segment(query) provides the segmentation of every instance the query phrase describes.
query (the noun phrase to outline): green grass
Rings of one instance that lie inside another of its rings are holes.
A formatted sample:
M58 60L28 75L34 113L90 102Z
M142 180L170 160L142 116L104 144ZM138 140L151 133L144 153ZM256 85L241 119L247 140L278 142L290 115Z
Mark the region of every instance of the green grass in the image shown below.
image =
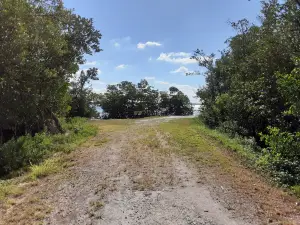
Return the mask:
M1 157L0 162L0 169L2 174L9 173L5 180L0 180L0 201L4 200L7 198L21 195L23 191L19 184L25 181L33 181L61 171L70 164L68 158L68 153L70 152L83 143L91 137L96 135L98 131L98 128L90 123L86 119L78 118L73 118L68 123L62 120L62 126L66 132L63 134L50 135L43 133L38 134L33 137L29 136L23 136L18 139L9 141L0 147L0 153ZM24 174L26 176L19 176Z
M291 189L296 196L300 198L300 185L294 185L296 186L292 186Z
M10 181L0 181L0 201L1 201L5 200L8 196L17 197L23 194L23 189L22 188L17 186L17 185Z
M254 141L241 138L242 137L231 137L227 134L220 131L219 130L211 129L206 126L197 119L193 119L191 123L192 123L193 130L194 129L205 136L210 138L219 142L225 147L235 152L244 159L245 159L250 162L254 162L258 159L257 153L254 152L253 147L255 145Z
M56 158L51 158L46 160L42 163L38 165L34 165L30 167L30 171L28 175L28 178L35 180L39 178L42 178L47 176L58 172L62 170L63 168L63 159L59 157L54 157Z
M23 136L17 139L13 139L1 146L0 147L0 153L1 157L0 162L0 175L11 174L12 176L16 174L11 172L15 171L28 168L30 166L39 164L56 153L61 152L68 153L75 149L78 146L83 143L89 138L97 134L98 128L89 123L86 119L78 118L72 118L68 123L62 120L62 124L64 131L66 132L62 134L50 135L46 133L41 133L37 134L33 137L28 135L27 136Z
M243 140L236 138L231 138L227 135L217 130L213 130L208 128L204 125L200 123L195 119L180 119L160 124L160 128L163 130L171 134L171 141L172 141L180 145L177 150L181 154L188 156L199 162L203 164L212 166L214 165L221 166L225 170L229 171L232 163L232 159L224 156L224 151L222 151L222 148L230 149L243 159L249 162L254 162L257 157L251 149L247 146L243 145Z
M257 151L254 143L246 139L239 137L232 137L218 130L210 129L196 119L181 119L179 120L175 120L160 124L160 129L169 133L170 135L170 141L178 144L177 152L188 157L193 160L196 161L197 165L204 165L212 167L217 167L221 168L221 171L230 174L235 174L237 170L236 169L240 162L258 173L268 181L275 185L281 185L272 178L272 171L268 170L264 167L261 166L261 160L268 160L263 157L261 152ZM289 186L290 193L293 193L300 198L300 185Z

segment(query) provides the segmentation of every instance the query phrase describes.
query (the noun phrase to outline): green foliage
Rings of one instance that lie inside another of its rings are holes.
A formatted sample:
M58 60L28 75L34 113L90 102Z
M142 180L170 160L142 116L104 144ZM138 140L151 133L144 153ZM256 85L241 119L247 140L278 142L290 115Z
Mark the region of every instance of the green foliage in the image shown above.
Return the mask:
M281 92L282 92L285 99L285 103L287 108L287 110L284 114L289 115L300 116L300 64L300 58L298 58L294 60L296 68L292 70L290 74L277 74L277 78L278 78L277 82L279 86Z
M281 183L291 185L295 185L300 183L300 132L293 133L287 132L283 132L278 128L273 128L269 127L269 134L262 134L262 140L267 144L268 148L264 149L264 156L260 159L259 164L264 167L268 168L274 176L276 180Z
M215 59L213 54L206 56L202 50L195 50L193 58L197 60L200 66L206 68L205 78L207 85L197 91L197 96L202 100L201 119L207 126L214 128L219 127L220 129L233 135L237 134L249 138L254 137L258 145L263 148L259 164L269 168L278 181L287 184L297 184L299 180L299 163L300 147L299 143L300 121L300 74L299 69L300 47L300 15L299 4L293 0L280 1L274 0L262 1L261 22L260 26L253 25L245 19L231 23L237 34L226 41L228 48L221 52L220 59Z
M81 72L78 78L74 80L71 84L70 94L72 98L71 109L69 113L69 116L74 117L97 117L98 111L97 113L96 107L99 103L100 98L101 96L97 94L92 92L91 86L87 86L90 82L90 80L100 80L97 76L98 72L98 68L92 68L88 70L86 71L88 72L82 71Z
M298 185L294 186L290 189L292 189L296 196L300 197L300 186Z
M0 114L0 144L6 141L13 137L17 137L25 134L34 134L43 130L47 127L57 127L58 131L61 131L58 121L56 117L65 115L69 109L69 104L71 99L69 95L69 79L78 69L78 64L84 64L84 55L100 51L99 42L101 35L94 27L92 20L81 17L66 9L61 0L0 0L0 6L1 10L0 17L0 50L0 103L1 107ZM53 131L56 129L48 129Z
M136 112L142 112L142 116L166 115L170 114L181 115L192 114L192 108L188 97L175 87L170 87L170 93L164 92L159 92L151 87L146 80L142 80L136 85L131 82L125 81L115 85L108 85L106 93L100 97L100 104L104 111L109 114L109 117L114 118L131 118L136 116Z
M56 152L68 152L74 149L78 145L85 141L89 137L95 135L98 129L87 123L85 119L79 118L73 118L68 122L62 121L63 128L66 132L66 134L62 134L50 135L44 132L43 133L39 133L34 136L23 136L17 139L13 139L0 146L0 175L4 175L21 168L40 163L51 155Z

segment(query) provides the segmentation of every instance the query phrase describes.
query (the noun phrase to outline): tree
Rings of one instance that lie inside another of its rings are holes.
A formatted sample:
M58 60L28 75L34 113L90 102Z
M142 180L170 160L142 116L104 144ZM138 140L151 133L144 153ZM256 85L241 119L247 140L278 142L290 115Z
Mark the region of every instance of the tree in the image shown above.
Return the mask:
M226 41L228 48L221 52L221 57L217 59L205 55L203 51L196 50L193 58L199 62L199 66L206 67L207 71L205 75L207 85L197 91L197 96L202 100L201 117L206 124L212 127L219 127L231 133L247 137L254 137L258 145L266 149L262 153L270 162L271 171L281 171L277 175L283 182L287 183L299 182L292 177L299 177L300 171L298 167L300 160L299 148L300 126L299 104L300 100L299 69L300 47L300 17L299 2L294 0L288 0L281 2L276 0L262 1L262 8L260 18L261 26L252 25L245 19L231 23L237 34Z
M59 124L57 117L65 115L69 109L70 97L68 93L70 76L78 70L78 64L84 63L84 55L100 51L99 42L101 35L99 31L94 28L92 20L81 17L64 8L62 1L58 0L0 0L0 6L1 10L0 17L0 101L1 108L0 117L0 128L1 140L6 140L14 136L18 136L27 133L33 134L48 127L56 127L56 131L62 131Z
M142 116L151 116L159 114L163 114L166 115L170 114L183 115L192 113L192 108L188 97L175 87L170 88L170 95L166 92L159 92L151 87L146 80L142 80L136 85L127 81L122 81L121 83L114 85L108 85L106 93L104 94L100 104L104 111L108 113L111 118L132 118L135 116L135 112L142 112Z
M69 113L70 116L73 117L77 116L82 117L94 117L98 114L96 109L96 105L97 105L99 100L97 100L98 96L94 93L92 91L91 86L87 86L90 82L90 80L100 80L97 76L98 72L98 68L92 68L88 70L87 71L87 72L82 71L77 79L71 83L70 95L72 96L71 109Z
M192 110L192 106L191 106L189 98L181 92L178 88L174 87L170 87L169 89L170 93L169 104L169 112L170 114L179 115L184 115L191 114Z

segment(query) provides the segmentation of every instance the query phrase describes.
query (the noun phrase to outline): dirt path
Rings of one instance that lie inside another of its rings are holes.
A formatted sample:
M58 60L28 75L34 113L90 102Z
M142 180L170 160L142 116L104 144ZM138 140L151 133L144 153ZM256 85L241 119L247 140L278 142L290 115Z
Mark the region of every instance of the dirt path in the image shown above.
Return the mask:
M112 134L111 141L101 148L94 147L81 152L76 165L72 170L73 175L71 179L61 184L49 199L54 210L45 221L46 224L103 224L107 225L132 224L171 224L194 224L229 225L258 224L255 220L248 221L243 218L237 218L227 209L211 196L209 189L201 180L201 176L192 166L172 153L172 148L158 131L155 126L162 120L140 120L136 125L130 126L126 129Z
M43 219L43 224L56 225L156 225L242 225L279 224L283 225L300 224L295 216L299 214L294 203L281 190L274 188L259 179L257 175L240 165L230 156L226 156L223 149L216 151L215 143L207 145L208 151L201 152L195 148L190 149L191 155L179 154L181 148L171 141L169 134L160 128L160 124L177 118L177 117L137 120L134 122L110 121L104 126L102 122L97 122L101 130L98 136L68 156L73 165L60 173L27 185L27 192L17 199L9 209L0 213L0 224L39 224ZM198 158L211 158L211 152L220 155L222 161L212 161L208 164L202 163ZM232 166L230 172L222 171L218 165L227 162ZM210 141L197 137L203 145Z

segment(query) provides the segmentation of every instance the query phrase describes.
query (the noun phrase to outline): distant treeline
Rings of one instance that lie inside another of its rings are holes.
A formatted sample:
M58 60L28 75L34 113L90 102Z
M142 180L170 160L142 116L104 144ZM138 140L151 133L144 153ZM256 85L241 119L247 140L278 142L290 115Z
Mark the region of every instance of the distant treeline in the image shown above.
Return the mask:
M132 82L124 81L118 84L114 85L108 85L106 92L99 97L99 103L103 109L108 115L109 118L133 118L139 116L171 115L188 115L193 114L193 109L189 99L185 94L175 87L170 87L168 92L160 92L148 84L147 80L142 80L137 84L133 84Z

